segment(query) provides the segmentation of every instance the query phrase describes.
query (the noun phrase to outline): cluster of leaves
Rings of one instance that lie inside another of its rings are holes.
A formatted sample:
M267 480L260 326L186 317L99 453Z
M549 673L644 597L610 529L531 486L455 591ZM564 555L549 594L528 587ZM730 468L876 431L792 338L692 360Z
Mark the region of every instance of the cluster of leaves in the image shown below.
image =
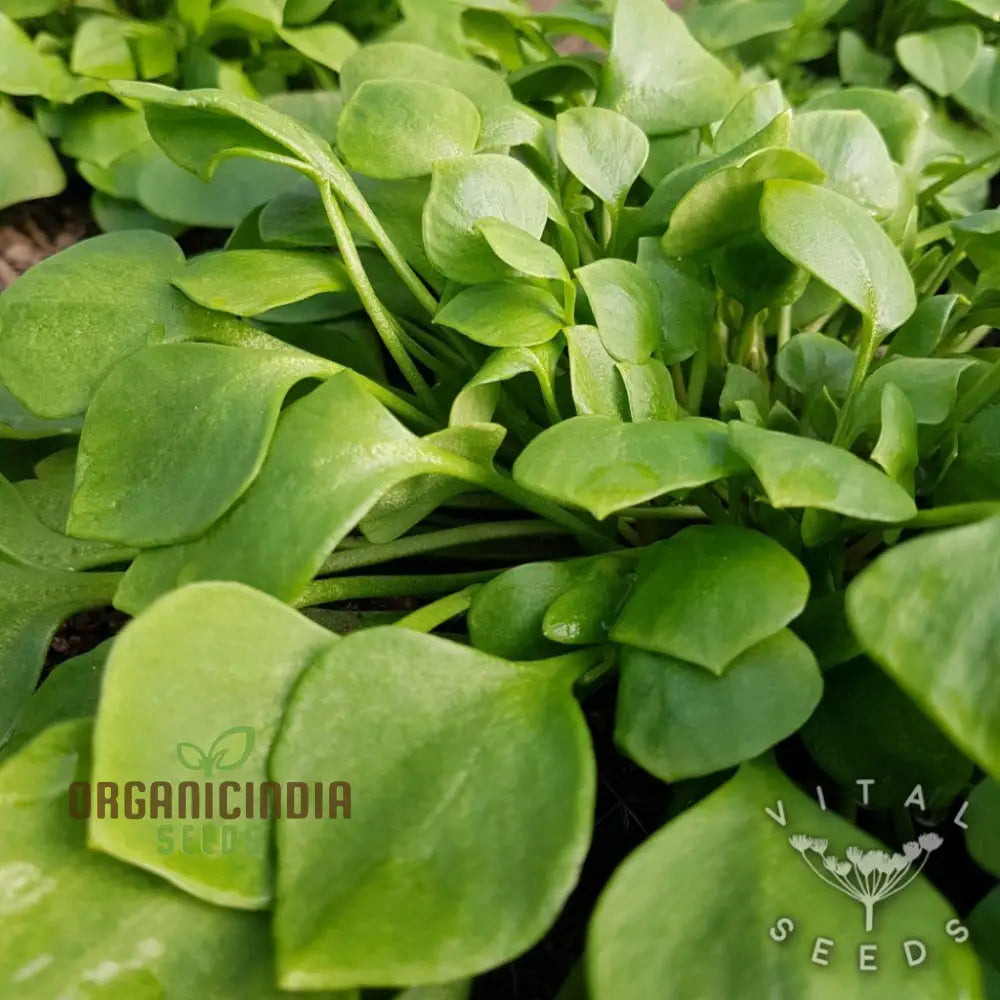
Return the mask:
M417 21L399 23L401 12L395 3L354 0L137 0L68 3L63 0L1 0L0 5L0 207L60 193L67 183L61 157L77 161L77 170L93 189L91 205L98 224L106 231L144 226L175 234L191 224L231 228L255 202L252 192L280 191L281 176L256 164L231 164L213 185L200 184L176 169L151 140L141 113L119 101L109 85L112 80L154 80L186 88L211 87L271 102L285 112L306 117L320 132L333 128L332 93L340 68L368 34L386 29L412 32L426 16L427 0L409 0Z
M619 750L665 783L689 782L685 808L619 867L593 914L585 956L561 1000L854 995L856 962L818 969L809 959L817 935L897 955L879 974L884 996L918 987L925 1000L986 997L1000 965L1000 891L987 895L970 919L975 947L943 944L917 974L897 954L902 939L946 927L955 907L920 877L867 933L850 897L828 894L788 850L789 831L878 860L879 842L804 796L767 752L790 737L849 812L861 778L878 778L867 805L901 844L938 844L917 826L951 817L970 793L968 848L984 873L1000 874L1000 475L1000 356L989 344L1000 286L1000 213L985 205L1000 146L987 116L944 125L942 105L920 87L841 86L792 109L779 82L710 53L660 0L618 0L613 14L579 3L545 16L493 0L465 54L491 44L491 66L447 51L465 21L417 42L364 45L340 67L335 142L281 108L218 89L181 90L141 81L110 84L170 162L208 182L237 161L283 170L295 181L277 194L264 187L221 251L186 260L169 235L144 230L104 234L41 263L0 296L0 728L10 739L0 777L0 894L6 915L0 978L23 996L273 997L282 991L400 990L408 1000L465 996L473 977L510 961L546 934L576 883L593 834L596 765L581 701L614 696ZM239 769L242 781L351 781L356 809L350 821L235 820L237 840L266 822L267 835L230 854L208 849L214 821L192 820L196 851L160 851L157 819L68 818L64 791L75 778L128 783L191 778L177 745L208 747L231 728L255 733ZM36 685L52 630L72 612L111 603L135 617L118 639ZM765 924L793 909L805 930L779 951ZM596 51L560 57L552 41L576 33ZM782 831L763 811L779 800L798 829ZM99 917L69 921L77 901L98 899ZM927 810L901 807L919 781ZM972 155L959 135L976 134L989 151ZM368 600L372 610L346 614L337 603Z

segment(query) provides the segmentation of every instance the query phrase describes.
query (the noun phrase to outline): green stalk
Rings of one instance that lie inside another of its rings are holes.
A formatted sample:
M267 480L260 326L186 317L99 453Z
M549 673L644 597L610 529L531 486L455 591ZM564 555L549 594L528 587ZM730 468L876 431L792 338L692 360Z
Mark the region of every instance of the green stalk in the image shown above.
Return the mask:
M481 524L474 524L408 536L388 543L371 545L335 552L327 559L320 571L320 575L333 575L364 567L461 546L518 538L565 534L568 530L545 521L510 521Z
M786 305L781 308L779 316L779 325L777 341L777 353L790 342L792 331L792 305Z
M581 649L552 658L525 662L521 664L526 670L543 672L564 679L572 686L595 672L606 673L614 664L614 650L609 646L595 646Z
M921 510L915 517L904 523L907 528L933 528L957 526L978 522L993 517L1000 516L1000 502L983 501L985 502L972 502Z
M393 359L422 404L433 412L437 412L437 404L426 382L402 343L395 321L383 305L370 281L358 253L342 210L335 197L329 184L322 184L321 191L324 208L351 282L363 305Z
M435 596L452 592L459 588L486 582L504 571L503 569L465 573L430 575L384 575L353 577L334 577L313 581L293 604L297 608L302 608L337 602L366 599Z
M637 520L662 521L689 520L707 520L708 516L699 506L691 505L677 505L673 506L653 507L636 507L626 508L617 512L617 517L625 517Z
M864 316L857 357L846 398L841 411L833 441L834 445L843 446L849 432L858 395L873 362L878 340L873 319L868 316Z
M734 361L738 364L745 366L749 363L757 336L761 313L751 314L748 310L742 321L734 353Z
M686 407L689 413L695 416L699 415L707 379L709 365L708 350L708 345L704 344L698 351L692 361L686 394L687 398Z
M449 595L411 613L397 622L396 626L424 633L428 633L452 619L466 612L469 608L475 595L481 588L482 584L476 584Z
M1000 158L1000 150L995 150L973 162L964 164L949 172L932 185L919 193L919 201L924 205L942 192L971 174L989 165Z

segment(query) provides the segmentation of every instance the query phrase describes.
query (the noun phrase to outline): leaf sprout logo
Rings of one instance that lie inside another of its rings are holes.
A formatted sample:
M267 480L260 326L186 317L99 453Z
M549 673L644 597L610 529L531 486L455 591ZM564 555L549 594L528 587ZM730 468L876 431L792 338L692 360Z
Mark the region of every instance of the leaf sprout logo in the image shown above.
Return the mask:
M918 840L903 844L902 853L891 853L881 850L863 850L855 846L847 847L845 861L827 852L829 841L800 834L789 836L789 842L813 874L830 886L864 906L866 932L874 931L874 908L880 903L904 890L918 878L930 857L944 842L942 837L934 833L925 833Z
M191 770L202 772L207 779L211 779L216 771L235 771L248 760L255 746L255 729L249 726L237 726L226 730L218 735L210 746L207 752L193 742L181 742L176 745L177 756L183 766Z

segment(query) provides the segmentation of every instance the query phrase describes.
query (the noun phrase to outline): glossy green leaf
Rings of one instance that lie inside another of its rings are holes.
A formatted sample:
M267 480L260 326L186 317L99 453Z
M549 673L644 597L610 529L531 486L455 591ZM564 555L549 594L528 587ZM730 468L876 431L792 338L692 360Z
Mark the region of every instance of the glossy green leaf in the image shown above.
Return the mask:
M548 610L555 600L569 590L583 576L583 563L561 562L526 563L506 571L484 585L474 596L468 615L469 638L477 650L507 659L527 661L558 655L561 651L553 638L545 635L544 624Z
M689 418L674 422L656 421L622 424L606 416L581 416L561 423L544 431L523 451L514 466L514 479L533 491L571 505L583 507L600 519L624 508L637 505L664 494L704 485L746 470L740 459L729 448L724 425L704 418Z
M345 107L339 122L337 136L338 145L351 167L363 174L380 179L402 179L430 175L436 161L468 156L475 152L481 129L481 118L476 106L461 93L446 86L411 80L370 80L361 84Z
M418 81L447 86L463 94L476 105L483 119L484 127L488 129L493 121L502 116L512 102L510 89L500 75L471 60L459 59L423 46L404 42L387 41L363 46L342 68L340 80L343 93L349 100L364 82L372 80Z
M902 325L914 311L916 303L913 281L900 253L865 210L838 193L793 180L773 180L765 183L765 191L761 201L761 215L764 234L780 252L833 289L872 323L875 329L883 335Z
M629 403L629 408L632 420L637 422L655 420L673 421L677 419L679 414L675 387L669 372L661 361L655 359L639 364L621 361L615 363L624 384Z
M789 30L795 23L795 17L801 4L793 0L757 0L750 4L739 2L708 4L693 9L687 19L691 29L702 44L713 50L729 48L762 36Z
M673 364L687 359L706 343L714 328L717 303L710 272L702 265L693 262L673 260L665 255L658 239L643 238L639 241L638 264L653 279L659 293L662 360L666 364Z
M896 52L900 62L911 76L940 96L947 97L961 88L973 71L983 40L981 31L972 23L957 23L921 32L902 35L896 41Z
M721 676L741 653L788 625L804 609L809 591L809 578L799 562L770 537L746 529L716 525L690 527L647 550L640 561L638 583L610 634L614 640L691 663ZM749 592L755 596L752 604L740 598Z
M1000 499L1000 406L992 406L981 411L959 431L957 443L957 456L935 496L935 502L959 502Z
M794 120L793 142L799 150L817 162L826 174L826 185L882 217L889 216L896 208L900 198L900 191L893 163L885 142L875 125L863 112L854 110L819 110L797 114Z
M19 114L12 104L6 101L0 101L0 209L17 203L59 194L65 186L66 179L58 160L47 139L32 120ZM0 52L4 43L0 39Z
M713 139L713 150L715 154L720 155L731 151L757 134L786 109L787 105L780 83L775 79L752 89L740 99L722 121Z
M5 13L0 10L0 49L4 57L0 67L0 93L16 96L53 96L58 85L67 74L65 67L58 57L44 54L33 45L28 34Z
M314 658L336 641L332 634L272 598L233 583L204 583L182 588L153 605L117 638L106 668L93 742L94 772L103 780L117 783L167 781L177 790L183 781L239 782L231 802L245 804L238 788L267 780L268 754L279 727L284 705L298 676ZM233 840L231 851L216 850L162 852L158 835L163 817L91 816L88 827L88 845L157 874L191 894L218 905L249 909L264 908L271 897L270 822L266 817L252 816L223 817ZM219 838L218 820L206 817L205 803L198 818L187 818L192 842L210 845Z
M826 388L834 398L842 399L847 393L852 373L856 363L856 355L848 346L833 338L819 333L804 332L793 336L779 353L776 362L777 372L786 385L807 397L815 396Z
M301 301L324 292L352 292L352 287L340 259L329 254L289 250L230 250L196 257L171 282L194 302L207 308L243 316L255 316L277 307Z
M569 646L599 644L608 642L610 630L630 592L633 583L631 560L613 555L583 561L577 564L575 578L571 586L552 601L545 612L542 624L543 635L554 642Z
M1000 519L994 518L971 526L938 532L908 542L880 557L849 586L847 607L852 628L865 649L967 755L995 777L1000 777L1000 672L997 668L998 635L1000 631L1000 606L994 586L1000 551Z
M928 809L945 809L972 779L973 766L897 686L872 662L862 657L825 673L826 690L821 704L801 733L810 754L823 770L842 787L849 789L857 802L873 809L899 808L919 784Z
M119 578L118 574L74 573L20 565L0 554L0 743L6 737L38 680L46 653L57 627L67 618L79 611L109 605Z
M915 311L907 322L897 330L889 345L889 353L915 357L927 357L932 354L944 338L959 300L958 295L939 295L927 298L919 302Z
M561 306L551 294L543 289L521 282L508 281L491 284L484 284L465 289L447 303L436 315L435 322L458 331L477 342L492 347L534 346L547 342L557 335L564 324L565 317Z
M176 242L162 234L141 231L109 234L83 242L41 262L0 296L0 375L10 391L37 415L56 419L83 413L96 388L116 362L149 343L185 338L188 304L168 283L183 268L184 258ZM59 343L59 352L50 351L52 343Z
M918 421L908 397L897 385L890 383L884 387L881 403L881 428L879 438L871 454L872 459L896 482L912 495L915 490L915 473L919 462L918 439Z
M752 154L744 160L722 168L699 182L681 199L670 218L670 224L663 241L663 249L670 257L683 257L720 247L738 236L756 231L760 225L759 207L765 181L772 178L787 178L816 183L823 182L824 172L811 158L789 149L766 149Z
M278 873L275 935L280 984L287 988L345 987L360 983L391 985L431 983L475 974L511 959L537 941L551 925L574 885L589 845L597 771L584 718L571 692L572 677L555 670L516 665L440 639L398 629L372 629L344 639L312 666L296 689L272 757L271 772L276 779L350 780L354 794L368 803L347 822L307 823L281 820L277 832ZM557 779L543 787L533 782L540 769ZM370 698L373 677L378 679L380 698Z
M500 398L500 383L527 373L533 374L537 380L544 397L554 398L556 370L564 349L563 343L557 338L532 347L503 348L492 353L476 374L465 384L452 403L449 419L452 425L475 424L492 419Z
M599 104L615 110L630 119L649 135L668 134L703 125L723 118L736 97L735 81L728 69L694 40L681 17L657 0L623 0L615 9L611 50L605 67L599 94Z
M892 60L869 48L864 38L855 31L847 29L841 31L838 37L838 64L841 78L846 83L860 86L883 87L889 82L893 68Z
M945 926L956 914L926 878L876 908L874 931L866 931L862 905L823 883L822 857L810 853L799 859L788 838L799 835L818 840L831 857L842 858L849 845L865 851L882 845L804 795L772 763L745 764L736 777L650 838L619 867L598 905L589 932L587 959L590 993L594 1000L648 1000L652 997L686 996L757 1000L763 983L773 1000L823 1000L854 995L902 996L917 987L923 1000L983 999L978 962L968 945L957 944L945 934ZM913 938L925 941L933 959L914 969L908 967L900 942ZM873 946L877 973L859 972L859 947ZM812 958L819 937L835 942L818 955L829 964L822 968ZM788 933L780 944L771 938L770 930ZM782 917L792 920L793 929L777 926ZM766 810L786 820L782 827Z
M868 521L893 523L906 521L916 515L916 507L908 493L879 470L847 451L824 442L774 431L765 430L734 422L729 425L730 445L748 462L760 481L771 505L777 508L817 508Z
M963 374L974 362L970 359L900 357L892 359L872 373L862 387L854 416L853 429L856 434L879 423L884 390L889 384L900 389L907 398L913 410L916 422L921 425L938 425L945 421L954 409L958 393L959 382Z
M520 274L537 279L568 282L570 278L567 268L556 250L532 236L522 229L503 220L490 218L479 221L475 227L499 259Z
M541 237L547 218L549 199L544 187L526 167L511 158L493 154L482 154L478 156L445 160L435 164L430 192L423 213L423 237L427 253L435 267L452 280L468 284L495 280L506 276L504 266L475 227L480 220L496 218L516 226L536 238Z
M722 676L713 676L700 667L673 658L628 647L621 652L621 675L615 729L616 744L633 760L662 780L672 782L710 774L752 759L798 730L818 704L824 685L815 659L806 645L792 633L784 629L738 655Z
M239 499L260 472L286 394L296 382L311 377L330 376L338 367L317 358L291 352L247 349L210 344L174 344L144 348L116 367L94 396L84 425L70 523L73 534L147 548L179 542L201 535Z
M616 360L641 363L649 358L660 343L660 303L655 283L640 266L625 260L606 258L577 269L575 273L587 297L603 342L608 351Z
M279 420L270 449L258 475L241 500L204 535L189 543L145 552L133 563L116 597L116 605L134 613L162 594L184 582L206 579L237 580L289 601L298 597L339 542L390 486L418 474L449 471L443 451L424 446L345 372L286 409Z
M0 976L5 983L16 983L20 1000L48 1000L61 992L88 998L123 996L141 1000L226 994L253 1000L277 1000L267 918L206 905L146 873L86 849L84 820L70 818L66 799L71 782L91 780L89 753L90 723L76 720L51 728L4 765L0 773L0 803L5 834L0 852L0 869L13 896L5 920L5 946L0 957ZM88 920L65 920L66 906L88 908ZM339 996L339 1000L356 1000L353 994ZM179 837L172 842L180 851Z
M606 348L596 326L579 325L564 329L568 350L571 390L576 411L579 415L593 415L616 418L622 420L627 419L630 411L626 389L616 361Z
M558 153L567 169L588 189L613 208L620 208L632 186L639 177L649 153L649 142L642 130L620 114L603 108L580 107L568 109L558 116L556 126Z
M347 30L340 25L332 23L323 23L300 28L278 28L278 36L294 49L320 65L339 72L350 57L358 51L359 43Z

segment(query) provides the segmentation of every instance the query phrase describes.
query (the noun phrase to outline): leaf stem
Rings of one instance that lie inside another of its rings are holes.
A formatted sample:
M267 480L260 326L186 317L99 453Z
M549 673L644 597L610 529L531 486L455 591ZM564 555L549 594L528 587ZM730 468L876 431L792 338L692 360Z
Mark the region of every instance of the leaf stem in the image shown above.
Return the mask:
M569 530L543 520L499 522L467 525L414 535L383 544L370 545L334 552L326 561L320 571L320 575L333 575L360 568L465 545L518 538L566 534Z
M320 189L324 208L351 282L362 303L394 361L419 399L432 413L437 412L437 404L426 382L403 345L395 321L385 308L372 285L358 253L342 210L329 184L324 182Z
M350 600L430 596L449 593L463 587L486 582L501 573L502 569L465 573L429 575L384 575L349 577L333 577L313 581L293 603L297 609Z
M675 505L673 506L649 507L634 507L626 508L617 512L616 516L631 518L637 520L662 520L666 521L681 520L708 520L708 516L699 506L691 505Z
M397 622L396 626L428 634L441 625L466 612L469 608L475 595L481 588L483 584L475 584L439 599L411 613Z
M832 443L836 446L844 446L851 429L857 397L873 362L878 341L873 319L864 315L857 357L846 397L841 411Z
M699 415L707 379L709 364L708 351L708 344L703 344L692 360L686 394L686 408L689 413L695 416Z

